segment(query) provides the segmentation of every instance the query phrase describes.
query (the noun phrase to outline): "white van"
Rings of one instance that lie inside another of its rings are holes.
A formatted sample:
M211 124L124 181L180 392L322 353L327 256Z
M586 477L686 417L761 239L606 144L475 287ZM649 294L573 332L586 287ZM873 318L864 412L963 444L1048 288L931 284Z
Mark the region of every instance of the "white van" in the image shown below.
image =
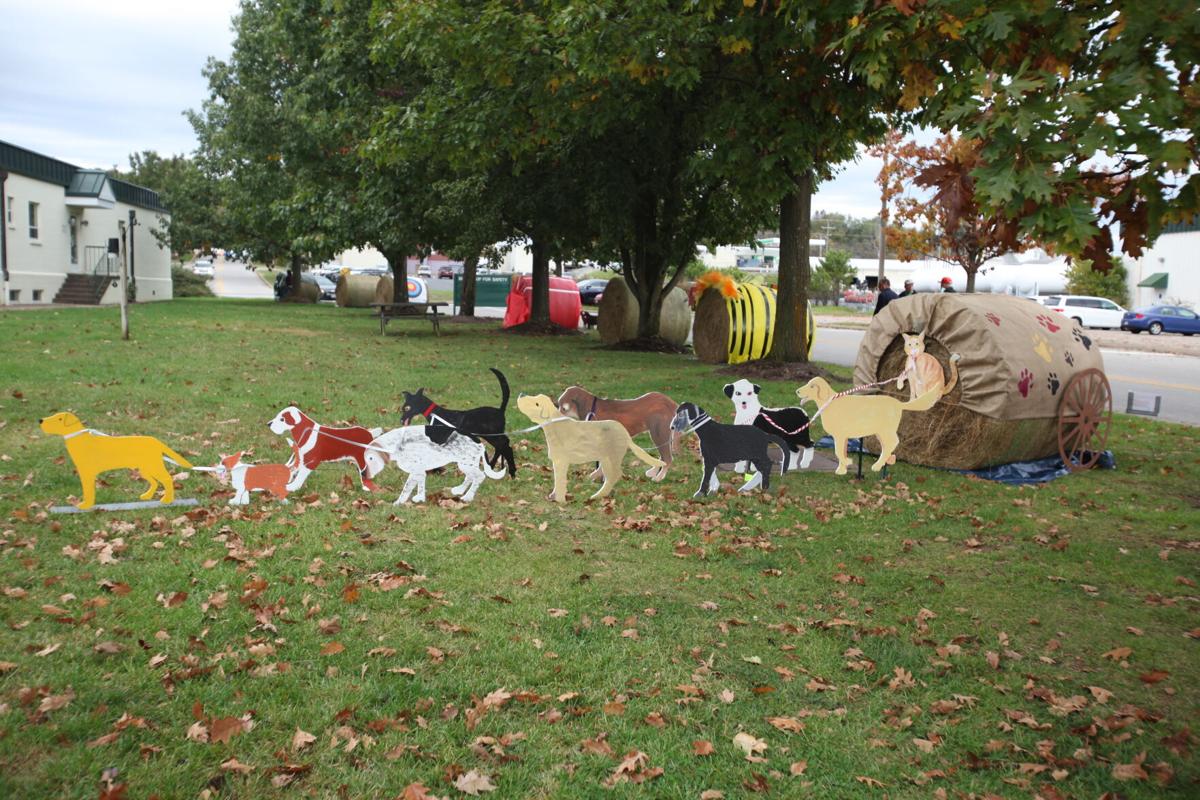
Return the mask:
M1045 298L1043 304L1047 308L1059 312L1072 319L1082 327L1120 329L1126 309L1105 298L1089 296L1053 295Z

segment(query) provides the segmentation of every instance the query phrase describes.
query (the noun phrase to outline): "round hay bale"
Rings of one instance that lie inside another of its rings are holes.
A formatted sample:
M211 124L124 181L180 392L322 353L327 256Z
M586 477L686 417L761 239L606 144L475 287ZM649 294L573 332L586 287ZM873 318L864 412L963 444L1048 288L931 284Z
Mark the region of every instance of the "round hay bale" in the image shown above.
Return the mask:
M906 365L902 333L925 332L925 352L937 358L947 382L951 379L950 353L960 354L958 383L929 411L902 414L896 458L912 463L950 469L973 469L1046 457L1057 453L1058 410L1062 387L1080 370L1103 366L1098 348L1083 331L1077 339L1071 321L1022 298L993 295L942 294L913 296L894 301L872 320L859 351L853 382L857 385L898 377ZM879 391L907 401L910 387L899 390L890 382ZM879 442L868 436L864 444L878 453Z
M336 302L339 307L362 308L369 307L375 298L377 285L379 281L378 276L347 274L339 276L335 292Z
M729 357L729 331L730 323L727 307L727 302L718 289L711 288L703 292L696 306L693 327L693 349L698 359L705 363L716 364L728 363Z
M599 317L598 330L602 342L607 345L636 338L639 309L638 302L622 277L613 277L606 285L598 306Z
M742 284L737 287L737 297L727 298L716 286L705 290L697 303L693 326L693 347L699 359L707 363L740 363L764 358L770 353L774 337L776 294L774 288L753 284ZM808 355L811 356L815 333L815 324L810 305L807 317L808 339Z
M609 345L636 338L640 305L622 277L613 277L606 286L598 307L600 317L598 327L602 342ZM691 323L691 313L686 292L677 286L663 298L658 335L673 345L681 346L686 342Z
M314 304L319 302L321 293L319 288L315 283L311 283L307 281L301 281L299 289L292 289L286 297L286 302L303 303L309 303Z
M373 302L377 304L388 304L394 302L394 282L392 277L388 276L383 276L379 278L375 289Z

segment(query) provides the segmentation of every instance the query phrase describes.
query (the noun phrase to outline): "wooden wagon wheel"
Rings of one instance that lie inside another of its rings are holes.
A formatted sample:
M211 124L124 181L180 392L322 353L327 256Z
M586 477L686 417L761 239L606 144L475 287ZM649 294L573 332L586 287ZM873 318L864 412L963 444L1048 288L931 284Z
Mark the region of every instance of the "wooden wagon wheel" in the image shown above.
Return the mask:
M1112 394L1110 385L1104 373L1100 369L1090 368L1077 373L1066 383L1060 403L1057 429L1059 453L1066 467L1072 472L1090 469L1098 462L1105 449L1112 419Z

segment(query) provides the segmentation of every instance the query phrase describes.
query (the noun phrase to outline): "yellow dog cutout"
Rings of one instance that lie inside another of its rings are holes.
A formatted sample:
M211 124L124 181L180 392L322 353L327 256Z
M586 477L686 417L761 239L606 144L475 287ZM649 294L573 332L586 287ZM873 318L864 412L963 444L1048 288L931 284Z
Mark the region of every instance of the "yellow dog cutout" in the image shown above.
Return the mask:
M633 442L625 427L616 420L582 421L562 417L554 400L547 395L519 396L517 403L518 409L543 430L553 470L554 488L548 498L561 503L566 503L567 475L571 464L599 462L604 484L590 499L602 498L610 494L622 475L622 462L627 451L632 451L639 459L656 468L665 467L665 462L651 455Z
M795 392L802 401L816 402L823 427L834 439L838 463L836 474L846 474L851 461L847 454L848 439L875 435L881 443L881 453L871 467L872 471L880 471L885 464L895 463L894 452L899 443L897 431L903 411L923 411L933 408L940 396L940 387L934 387L915 398L904 402L887 395L838 395L824 378L816 377Z
M173 481L164 463L165 459L189 469L193 466L183 457L153 437L145 436L108 436L84 427L78 417L69 412L61 412L40 420L40 427L46 434L63 436L70 457L80 478L83 498L78 508L87 509L95 505L95 482L100 473L123 469L136 469L149 484L147 490L140 496L142 500L150 500L161 486L163 490L162 504L171 504L175 498Z

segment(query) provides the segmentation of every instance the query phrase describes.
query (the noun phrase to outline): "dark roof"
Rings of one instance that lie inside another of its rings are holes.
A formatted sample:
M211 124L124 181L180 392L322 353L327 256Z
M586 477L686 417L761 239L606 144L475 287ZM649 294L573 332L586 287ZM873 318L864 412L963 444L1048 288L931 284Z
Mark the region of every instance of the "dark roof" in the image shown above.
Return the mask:
M1200 231L1200 215L1196 215L1189 221L1169 223L1163 226L1161 233L1180 233Z
M97 196L107 178L117 201L154 211L169 213L168 209L161 203L157 192L125 181L109 177L102 171L82 169L73 165L0 140L0 169L64 187L68 196Z

